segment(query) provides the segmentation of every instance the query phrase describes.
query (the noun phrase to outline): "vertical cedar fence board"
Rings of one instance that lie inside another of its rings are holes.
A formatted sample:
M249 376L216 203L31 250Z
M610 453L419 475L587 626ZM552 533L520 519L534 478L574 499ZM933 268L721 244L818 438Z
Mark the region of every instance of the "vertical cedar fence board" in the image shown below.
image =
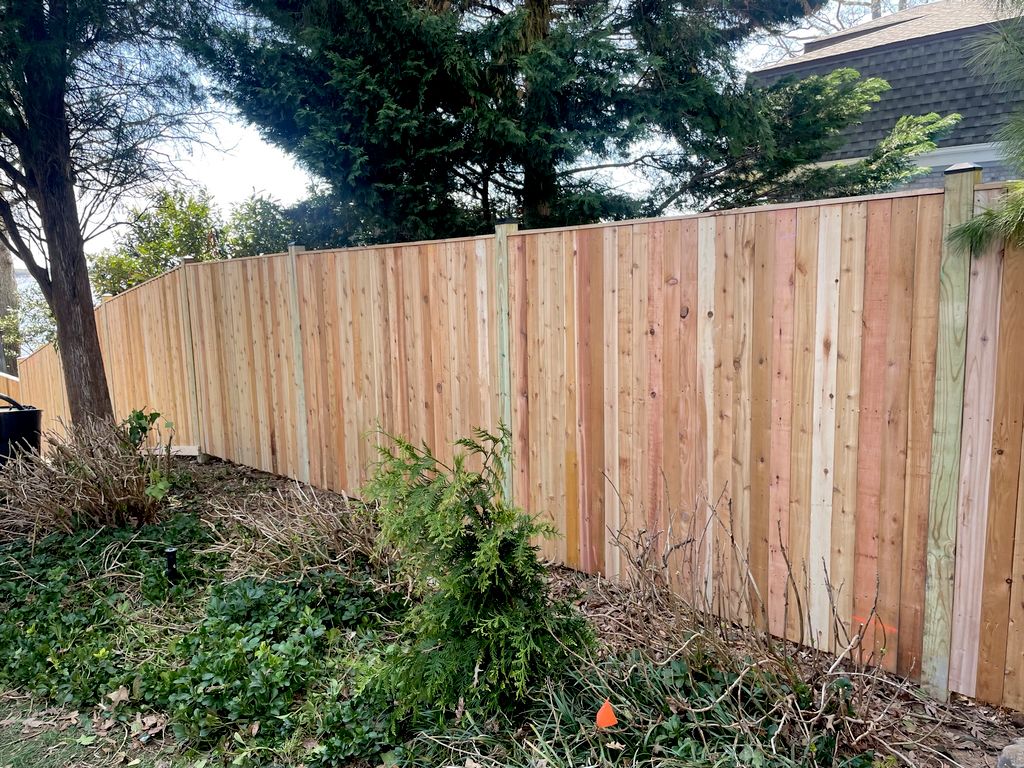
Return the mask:
M500 224L494 236L283 254L185 265L98 306L98 328L116 414L152 408L174 423L177 444L327 488L356 492L369 475L383 434L401 435L450 459L453 440L480 428L510 427L514 461L507 490L518 504L555 525L563 536L541 544L544 556L586 572L622 575L635 551L614 542L647 541L673 587L719 614L822 649L839 653L856 631L865 633L864 658L922 682L939 698L952 691L1024 710L1024 393L1015 341L1024 335L1024 254L996 247L972 260L945 245L948 228L1000 198L1000 185L979 185L971 169L948 175L945 189L538 231ZM58 351L47 346L20 362L20 380L0 379L0 387L45 410L45 427L58 431L68 418Z
M21 392L21 387L19 378L4 373L0 373L0 393L20 402Z

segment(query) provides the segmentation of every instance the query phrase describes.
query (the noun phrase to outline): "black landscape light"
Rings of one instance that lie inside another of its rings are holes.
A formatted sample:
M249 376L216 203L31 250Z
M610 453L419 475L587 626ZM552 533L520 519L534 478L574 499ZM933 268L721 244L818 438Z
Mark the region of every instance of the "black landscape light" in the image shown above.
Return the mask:
M178 584L180 577L177 567L177 549L174 547L167 547L165 550L166 564L166 572L168 581L172 586Z

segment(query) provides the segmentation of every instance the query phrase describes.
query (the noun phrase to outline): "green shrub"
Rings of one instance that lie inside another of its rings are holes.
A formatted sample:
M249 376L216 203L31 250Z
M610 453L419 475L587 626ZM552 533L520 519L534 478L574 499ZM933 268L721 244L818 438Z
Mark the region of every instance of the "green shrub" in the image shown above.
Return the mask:
M564 668L567 658L566 646L583 649L591 643L591 634L582 617L567 604L551 600L544 567L538 560L534 538L554 535L554 531L502 499L502 485L509 459L509 432L496 436L479 430L475 440L463 440L450 468L429 452L398 438L381 450L381 459L363 495L374 504L383 544L396 548L400 565L415 586L422 601L411 610L403 626L402 640L387 657L380 677L393 689L398 716L428 709L440 714L460 707L490 712L520 702L534 684Z

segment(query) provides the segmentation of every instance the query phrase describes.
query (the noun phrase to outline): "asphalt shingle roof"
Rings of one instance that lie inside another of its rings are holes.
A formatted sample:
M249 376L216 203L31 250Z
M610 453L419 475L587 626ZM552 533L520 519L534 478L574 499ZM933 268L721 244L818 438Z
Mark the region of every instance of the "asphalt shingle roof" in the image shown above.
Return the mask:
M1014 13L996 0L940 0L940 1L913 7L806 43L802 54L762 68L761 72L780 70L836 56L840 56L907 41L919 41L930 36L981 28L974 31L982 31L993 23L1011 17Z
M753 73L752 77L766 84L788 77L802 78L846 67L856 69L863 77L882 77L892 86L860 124L846 131L847 144L824 159L834 160L864 157L889 133L900 115L957 112L964 118L938 146L957 146L993 142L997 131L1010 113L1024 107L1024 95L997 86L971 69L971 42L992 29L992 24L1006 15L988 0L943 0L894 14L809 43L801 55Z

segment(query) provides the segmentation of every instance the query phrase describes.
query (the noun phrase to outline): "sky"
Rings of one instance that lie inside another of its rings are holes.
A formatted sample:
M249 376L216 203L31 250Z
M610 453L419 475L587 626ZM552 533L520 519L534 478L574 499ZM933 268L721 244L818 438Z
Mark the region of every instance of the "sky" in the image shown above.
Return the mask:
M287 154L263 140L256 129L236 119L221 117L216 119L210 139L217 147L198 147L194 155L179 162L178 167L185 177L206 188L223 210L247 198L255 192L266 193L284 205L290 205L305 197L307 188L312 180Z
M231 206L246 199L255 192L265 193L283 205L290 205L305 197L312 178L281 150L263 140L256 129L237 119L223 116L214 119L207 141L211 146L196 145L192 155L180 158L175 164L184 178L197 185L205 187L223 213L227 214ZM86 252L92 254L114 245L118 231L112 229L86 242ZM15 258L15 268L23 268L21 261Z
M290 205L305 197L313 178L298 166L285 152L263 140L255 128L236 118L217 116L213 121L205 142L194 145L192 153L177 160L175 166L189 183L206 188L223 214L227 214L232 206L251 196L254 192L268 195L283 205ZM86 242L86 252L92 254L114 245L118 230L110 230Z

